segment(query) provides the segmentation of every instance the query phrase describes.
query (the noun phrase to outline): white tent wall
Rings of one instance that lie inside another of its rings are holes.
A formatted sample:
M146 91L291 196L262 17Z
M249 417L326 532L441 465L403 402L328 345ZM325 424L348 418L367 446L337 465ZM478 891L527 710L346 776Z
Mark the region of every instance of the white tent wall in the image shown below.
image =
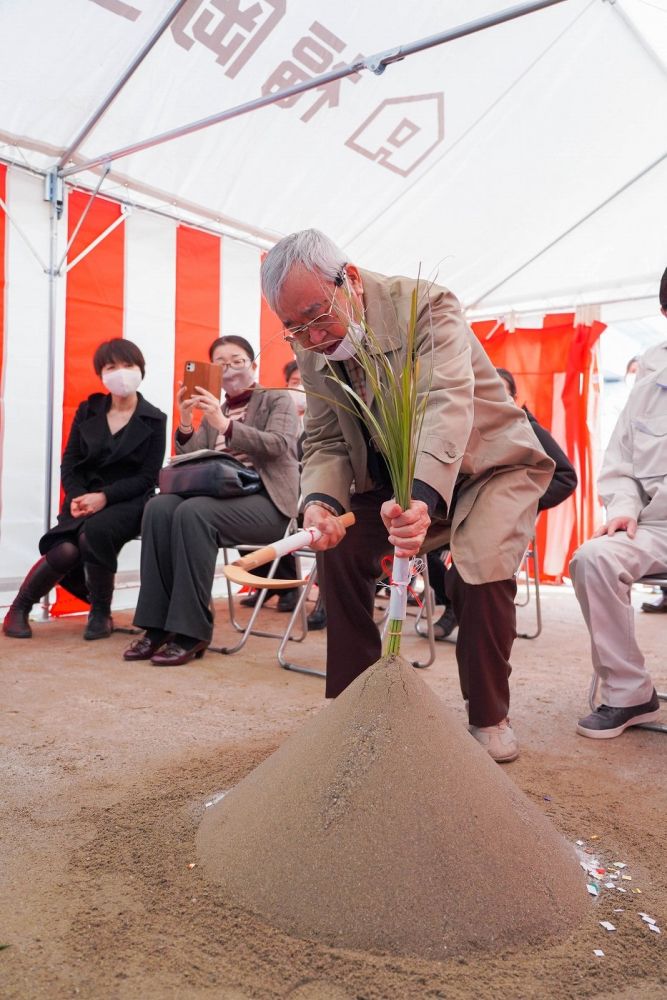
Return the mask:
M7 226L5 346L3 369L3 397L4 419L0 497L0 607L8 603L28 568L38 558L38 541L45 528L47 476L47 434L52 433L53 460L50 521L54 522L60 500L60 474L67 278L64 272L57 278L53 370L49 368L49 278L49 203L44 200L44 180L15 165L7 169L7 209L15 225ZM168 455L171 451L174 382L182 373L174 371L177 221L136 208L125 219L123 336L137 343L146 358L146 376L141 392L168 415ZM236 333L246 337L257 351L260 343L260 250L229 238L219 237L221 241L220 292L220 320L218 333ZM120 555L115 607L134 606L139 572L139 542L130 542ZM58 262L65 252L67 228L67 197L64 212L58 226ZM53 375L53 411L48 410L49 375Z
M37 542L44 524L47 453L48 340L49 288L44 266L49 266L49 205L43 201L43 180L18 169L8 170L7 185L7 202L14 223L7 226L5 338L3 368L3 397L4 429L2 445L0 528L0 592L12 587L37 557ZM40 265L28 243L42 260Z

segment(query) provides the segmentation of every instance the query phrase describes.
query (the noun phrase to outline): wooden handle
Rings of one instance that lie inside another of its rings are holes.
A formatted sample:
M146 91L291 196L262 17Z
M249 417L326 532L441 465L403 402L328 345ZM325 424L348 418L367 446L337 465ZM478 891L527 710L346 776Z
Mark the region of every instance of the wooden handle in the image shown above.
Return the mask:
M239 566L247 570L251 570L274 560L278 554L276 547L279 543L275 543L243 556L234 562L234 565ZM293 549L287 549L283 554L309 545L308 528L303 531L298 532L293 536L295 543ZM346 529L354 524L356 519L352 512L348 512L337 518ZM284 540L289 541L289 538Z

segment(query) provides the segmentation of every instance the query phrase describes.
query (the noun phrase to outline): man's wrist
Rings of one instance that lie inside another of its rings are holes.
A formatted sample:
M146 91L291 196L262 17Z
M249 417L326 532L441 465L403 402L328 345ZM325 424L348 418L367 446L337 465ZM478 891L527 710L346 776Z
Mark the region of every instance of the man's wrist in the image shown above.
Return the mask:
M334 498L325 494L314 493L309 495L305 498L304 505L304 511L310 506L315 505L320 506L335 516L339 516L345 512L343 506Z
M178 429L182 432L186 434L193 432L193 423L187 425L180 421Z

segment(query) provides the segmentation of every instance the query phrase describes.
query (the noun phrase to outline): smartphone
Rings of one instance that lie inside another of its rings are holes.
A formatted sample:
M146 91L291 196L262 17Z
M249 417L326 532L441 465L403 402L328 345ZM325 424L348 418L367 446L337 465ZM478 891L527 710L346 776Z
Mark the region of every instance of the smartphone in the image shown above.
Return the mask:
M221 399L222 387L222 377L223 371L221 366L205 362L191 361L186 361L184 367L184 375L183 382L186 389L185 399L199 394L196 386L201 387L209 391L217 399Z

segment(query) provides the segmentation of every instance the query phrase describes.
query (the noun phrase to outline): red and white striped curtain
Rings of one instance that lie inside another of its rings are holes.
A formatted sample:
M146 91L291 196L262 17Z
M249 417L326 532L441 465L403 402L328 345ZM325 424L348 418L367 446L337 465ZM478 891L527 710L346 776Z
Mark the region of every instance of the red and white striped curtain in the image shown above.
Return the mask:
M146 377L141 389L146 398L168 414L171 443L176 383L181 379L185 359L207 360L209 343L222 334L237 334L247 338L260 355L260 377L266 385L283 386L282 365L291 357L272 314L261 301L259 275L260 249L140 210L123 215L121 204L101 196L95 197L74 240L57 285L54 370L48 372L49 312L48 254L49 250L49 205L43 199L43 181L17 168L0 166L0 195L16 225L8 225L5 212L0 209L0 444L3 462L0 480L0 606L7 604L28 568L38 556L38 541L46 526L47 436L52 426L53 472L50 519L53 524L60 500L59 462L78 403L102 386L92 367L93 350L105 339L124 336L138 344L146 359ZM59 229L59 261L91 198L86 191L70 190ZM138 578L139 544L130 542L121 553L119 575L129 580ZM59 591L54 612L59 615L83 608L68 593ZM48 377L54 378L54 414L47 413Z

